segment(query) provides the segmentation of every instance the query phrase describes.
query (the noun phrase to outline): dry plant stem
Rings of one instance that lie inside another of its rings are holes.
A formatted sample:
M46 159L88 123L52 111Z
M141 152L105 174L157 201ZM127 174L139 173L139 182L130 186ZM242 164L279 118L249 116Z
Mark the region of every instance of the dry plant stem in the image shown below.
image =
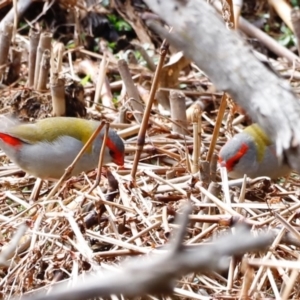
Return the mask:
M299 8L293 8L291 12L291 20L293 25L294 31L294 33L296 37L297 42L298 56L300 56L300 12Z
M37 51L35 68L34 79L34 88L37 89L40 78L40 71L42 58L45 51L46 50L50 51L47 53L51 53L51 47L52 33L48 32L43 32L40 36L39 44L38 47Z
M271 7L272 5L273 7L277 13L287 26L293 31L294 31L293 26L291 20L291 12L292 8L291 7L286 1L282 0L268 0L268 1Z
M280 299L285 300L291 299L291 293L294 287L295 281L296 283L297 278L299 275L299 270L295 269L294 268L291 272L290 276L287 282L280 298ZM295 264L299 265L300 261L300 256L298 256L298 259L296 263L295 261Z
M164 229L164 234L167 236L171 232L168 220L168 217L167 206L164 206L162 210L162 226Z
M158 63L152 84L149 96L149 99L146 106L141 125L139 131L137 141L137 149L135 155L132 169L131 173L131 177L134 181L135 180L136 172L138 167L138 163L145 143L145 137L149 119L152 106L152 105L154 101L154 97L158 86L159 80L159 75L163 66L165 58L167 54L167 48L168 48L165 41L163 41L161 48L160 58Z
M140 125L133 125L126 129L124 129L118 132L119 136L123 138L124 139L135 134L137 134L140 128ZM110 124L112 125L111 127L115 124Z
M52 112L53 116L65 116L66 112L65 91L65 82L64 78L60 78L58 77L58 73L56 73L52 75L50 83L50 89L52 101Z
M127 64L125 60L121 58L118 62L118 68L126 89L128 97L133 99L129 102L130 107L134 110L133 114L137 123L141 123L141 122L143 118L143 113L142 113L144 108L142 103L137 89L133 81Z
M257 272L255 278L253 279L251 287L249 291L248 296L252 296L253 294L256 290L260 291L261 287L262 283L263 284L262 280L259 285L258 282L262 276L263 272L265 271L265 267L261 266ZM270 247L270 249L275 249L284 235L285 231L285 230L283 227L279 232L275 239ZM270 258L272 255L272 251L269 251L264 257L263 261L266 260L270 259ZM294 218L295 214L291 214L293 215L289 217L289 222Z
M99 65L97 80L97 82L95 92L93 108L95 109L98 105L100 101L101 90L106 77L106 67L107 63L106 54L104 53L103 57Z
M243 182L240 192L239 201L237 202L242 203L244 203L245 199L246 188L247 184L247 177L248 176L244 175ZM237 212L241 214L242 212L242 208L237 208Z
M161 26L153 22L149 24L160 36L168 39L174 46L184 51L185 56L194 61L212 81L218 89L226 91L242 108L246 110L250 117L262 127L276 146L276 153L280 160L284 154L290 167L295 170L300 171L300 103L288 83L266 68L258 61L241 40L235 31L227 30L213 8L205 1L198 0L186 2L172 0L166 1L145 0L149 7L167 22L169 26L173 26L175 34L170 33ZM285 99L285 106L282 105L282 99ZM240 19L240 26L243 24Z
M35 182L34 187L32 190L31 194L30 199L34 201L38 200L39 194L41 190L43 184L43 180L39 178L37 178Z
M200 161L200 175L199 177L202 185L206 188L207 188L211 180L210 177L210 165L208 161Z
M270 284L272 288L272 292L276 300L277 299L281 299L279 290L277 289L279 288L277 284L277 277L276 275L276 280L273 273L270 268L268 268L266 273L268 277ZM283 279L284 279L285 275L285 271L282 267L281 269L277 268L278 272ZM285 284L282 284L280 288L282 290L284 288Z
M115 110L115 107L113 101L113 95L111 90L109 81L107 77L106 75L102 86L101 93L102 105L107 108L114 110Z
M181 156L177 154L162 148L158 148L155 150L159 153L165 154L172 158L174 158L176 160L180 160L181 158Z
M174 178L175 176L175 170L169 170L171 171L167 171L166 174L166 179L168 179L169 180Z
M135 55L133 50L127 50L127 52L126 50L124 54L125 60L126 60L128 64L133 65L138 65L138 61Z
M57 74L59 75L62 70L62 64L63 56L65 51L65 47L63 43L56 43L54 47L52 52L51 59L51 76L52 78L53 74Z
M215 153L214 152L210 163L210 180L213 181L217 181L217 175L218 159L218 155Z
M127 116L128 109L124 106L122 106L119 111L118 122L121 123L128 123L128 120L126 116ZM140 127L140 125L138 125L138 130Z
M233 275L236 264L235 262L235 258L233 257L232 257L229 264L228 275L227 281L227 285L226 290L227 288L227 293L228 293L232 290L233 284Z
M10 64L6 82L8 84L10 84L14 82L19 79L21 66L21 61L23 49L21 48L12 48L11 51L11 62Z
M180 134L187 134L187 125L186 108L185 101L186 103L185 95L181 92L171 90L170 95L170 107L171 111L172 129L173 131Z
M201 144L201 125L199 125L199 123L201 124L201 109L200 111L198 107L195 107L192 117L193 131L193 147L192 172L195 173L199 171L199 156ZM200 132L199 130L200 127Z
M20 300L34 300L87 299L95 297L107 297L112 294L117 295L121 294L125 297L143 296L148 294L152 294L170 293L174 287L175 280L186 274L196 272L209 272L222 270L227 265L228 257L242 254L249 251L256 251L264 249L271 243L271 235L263 234L257 237L253 237L246 228L238 228L236 235L227 235L216 242L199 247L188 248L182 245L183 239L188 218L188 209L184 209L184 212L180 215L182 224L179 224L179 231L173 240L168 246L166 250L157 255L153 254L146 258L133 258L122 266L121 270L113 271L96 271L84 276L79 276L75 279L53 285L51 291L35 293L19 297ZM131 248L138 248L132 245ZM121 241L114 240L119 243Z
M74 32L74 40L75 46L76 48L80 46L81 43L80 38L81 27L80 24L80 12L78 8L77 7L73 7L72 11L73 11L75 21Z
M216 119L214 128L211 142L209 148L208 153L206 159L207 161L211 162L212 157L215 147L219 132L222 122L225 110L226 110L227 104L227 97L226 93L223 93L217 117Z
M220 200L216 197L210 193L203 187L199 184L198 183L194 186L197 187L198 187L201 193L202 193L215 203L218 207L218 208L223 210L233 216L236 216L241 217L241 215L237 213L237 212Z
M208 189L208 192L217 197L220 193L221 189L221 187L218 183L214 182L210 182ZM199 216L204 215L208 215L210 216L215 214L215 208L211 207L207 207L209 208L202 209L198 214ZM207 223L202 223L204 224L198 223L197 223L194 225L200 228L202 227L202 231L206 230L209 226L209 224ZM206 196L204 196L203 203L211 203L212 201Z
M184 190L176 185L171 183L171 182L164 179L157 175L151 171L145 171L143 172L152 178L153 178L161 182L170 186L175 190L179 192L186 197L188 197L188 193ZM201 201L199 200L195 197L191 195L190 198L191 200L197 204L201 204Z
M90 194L98 185L100 183L102 166L103 164L103 160L105 149L106 142L108 135L109 127L109 123L105 123L106 129L104 134L103 141L99 155L98 167L96 180L95 181L93 185L88 191L87 193ZM82 201L82 205L83 207L83 203Z
M28 228L26 224L22 224L22 225L18 227L17 231L12 238L9 244L3 246L1 250L0 257L0 266L3 267L7 267L9 264L8 260L14 255L13 253L15 252L18 246L20 240L25 233Z
M231 206L231 201L229 188L228 179L227 169L225 167L221 167L220 170L222 182L222 187L224 195L224 202L227 203L228 206Z
M241 12L241 9L243 5L243 0L233 0L234 18L234 29L238 29L239 25L239 20Z
M243 281L242 288L239 299L240 300L248 299L248 292L250 288L252 281L254 277L254 273L255 273L253 268L247 265L246 260L246 258L244 258L244 259L242 262L242 268L245 269L246 267L246 271L242 273L244 273L244 277Z
M42 56L41 62L40 65L39 76L36 89L41 92L46 91L47 89L48 76L50 71L50 64L51 54L50 50L45 50Z
M222 12L223 18L226 23L228 28L230 29L234 29L235 27L235 19L234 15L233 0L225 0L223 3Z
M105 124L105 123L106 122L102 121L99 126L91 136L84 146L78 154L70 166L68 167L63 175L53 188L46 198L46 200L50 200L54 195L57 190L61 184L65 179L65 178L69 176L74 168L78 160L79 160L86 150L91 144L99 133Z
M295 227L294 227L289 223L279 214L275 212L274 213L276 217L276 219L278 219L288 231L289 232L291 233L300 240L300 234Z
M288 269L295 269L299 271L300 269L300 265L295 263L295 261L280 260L274 261L274 259L270 259L262 261L261 259L252 259L248 261L248 264L251 266L255 266L278 268L277 269L280 267Z
M8 55L11 41L13 29L13 25L10 23L7 24L6 23L0 32L1 33L0 36L0 80L2 80L3 74L4 74L8 58Z
M155 71L156 67L152 59L148 54L146 50L145 50L143 46L139 45L140 44L133 43L134 46L136 50L138 50L146 62L149 69L153 72Z
M14 46L16 46L15 41L17 29L18 21L18 13L17 4L17 0L13 0L13 8L14 12L13 27L12 44Z
M255 38L256 38L266 46L269 50L273 52L280 57L282 57L286 58L289 62L289 63L293 64L294 62L299 60L299 57L292 52L287 48L281 45L275 40L271 37L253 25L245 19L241 17L240 16L239 23L239 29L241 30L250 37Z
M36 62L37 50L38 45L40 37L40 32L36 30L33 28L31 28L29 34L29 49L28 68L28 77L29 77L28 81L28 85L30 88L33 87L34 83L34 78Z

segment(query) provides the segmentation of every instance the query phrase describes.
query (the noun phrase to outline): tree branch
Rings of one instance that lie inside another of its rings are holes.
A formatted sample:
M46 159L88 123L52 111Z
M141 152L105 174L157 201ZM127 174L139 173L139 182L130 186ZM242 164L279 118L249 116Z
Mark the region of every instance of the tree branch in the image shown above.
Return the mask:
M282 158L284 154L292 168L300 172L300 104L287 81L279 78L256 59L238 33L227 29L223 21L213 8L203 0L189 0L185 1L171 0L165 1L145 0L149 7L171 26L174 31L170 33L153 21L148 22L151 26L162 38L166 38L172 45L184 52L186 56L194 61L211 79L218 89L228 92L238 104L244 108L254 121L258 122L276 144L278 157Z
M230 256L239 255L249 251L262 250L272 243L273 239L272 234L263 234L254 238L246 227L240 225L235 235L229 234L221 238L215 243L196 247L178 246L182 245L185 229L188 221L189 207L185 207L179 218L181 222L178 231L170 245L164 249L160 253L128 260L118 271L100 271L92 272L87 275L82 275L75 279L53 285L50 292L32 293L17 299L28 300L42 300L89 299L95 297L107 297L113 294L117 295L121 294L126 297L141 296L149 294L170 293L173 289L175 280L188 273L195 272L206 272L219 271L227 268L229 263Z

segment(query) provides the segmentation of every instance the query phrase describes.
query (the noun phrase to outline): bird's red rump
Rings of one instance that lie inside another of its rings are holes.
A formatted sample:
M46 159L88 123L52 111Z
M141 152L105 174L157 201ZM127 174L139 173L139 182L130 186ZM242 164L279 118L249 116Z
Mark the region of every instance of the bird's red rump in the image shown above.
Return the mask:
M225 162L225 165L228 172L232 171L234 167L242 157L247 151L249 147L245 144L243 143L240 148L238 152L233 156ZM224 164L224 163L220 157L219 162L219 163Z
M20 146L22 143L19 139L12 136L4 133L0 133L0 139L1 139L7 144L11 146L16 147Z

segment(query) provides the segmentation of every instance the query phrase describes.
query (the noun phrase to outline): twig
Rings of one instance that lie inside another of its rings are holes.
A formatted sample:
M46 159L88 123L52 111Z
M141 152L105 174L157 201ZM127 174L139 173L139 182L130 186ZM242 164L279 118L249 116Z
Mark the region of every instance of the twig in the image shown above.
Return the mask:
M137 149L135 155L132 169L131 174L132 179L134 180L135 178L139 160L144 146L145 140L146 131L148 124L149 119L152 106L159 81L159 76L161 69L163 66L164 62L167 52L167 47L165 40L162 44L161 49L160 59L158 63L152 84L149 97L142 121L139 131L137 142Z
M48 32L43 32L40 36L39 44L37 50L35 67L34 76L34 88L37 89L40 78L41 63L43 55L46 49L47 51L48 49L49 56L51 53L51 47L52 33Z
M171 115L172 123L172 130L175 132L183 135L188 133L187 128L186 103L186 99L185 95L181 92L171 90L169 98L170 100Z
M121 58L118 62L118 67L119 71L124 83L129 99L132 98L132 99L129 103L131 107L132 107L134 111L133 114L138 124L141 122L143 117L142 114L144 108L141 101L140 102L140 97L137 89L133 81L127 64L125 60Z
M29 52L28 71L29 75L27 76L29 77L28 81L28 85L29 87L33 87L34 83L35 69L36 63L37 49L40 37L40 32L36 30L33 28L31 28L29 34L30 41L29 46Z
M182 240L185 234L185 225L187 224L189 208L185 208L180 217L179 231L169 246L170 250L165 250L157 255L152 255L147 259L132 259L122 266L122 269L118 271L97 271L85 276L79 276L76 280L72 280L52 286L52 290L49 292L34 293L27 296L22 296L18 299L25 300L29 299L33 300L88 299L95 297L107 297L112 294L117 295L121 294L125 297L143 296L147 294L170 293L174 286L174 280L185 274L193 272L210 272L220 270L227 266L228 257L242 254L248 251L255 251L264 249L272 242L272 235L264 234L254 238L245 228L238 228L236 235L228 235L219 239L219 241L212 244L199 247L187 248L182 246Z
M211 161L215 146L219 133L220 128L222 123L224 113L227 106L227 97L226 93L223 93L218 113L216 120L216 124L215 124L211 142L209 148L209 150L207 154L206 160L210 162Z
M9 244L5 246L2 247L2 250L0 254L0 267L7 266L9 265L8 259L12 257L12 253L17 249L18 245L19 242L22 237L28 228L26 224L20 225L17 231L12 238Z

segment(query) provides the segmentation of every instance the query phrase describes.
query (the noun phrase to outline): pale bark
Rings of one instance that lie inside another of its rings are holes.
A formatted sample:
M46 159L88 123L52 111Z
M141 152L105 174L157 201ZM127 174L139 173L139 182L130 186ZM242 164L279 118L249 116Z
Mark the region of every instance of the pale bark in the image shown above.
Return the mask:
M288 82L278 77L264 66L255 58L250 49L241 38L238 33L227 29L223 21L212 6L202 0L182 1L170 0L166 1L145 0L149 7L156 13L169 25L173 27L173 31L170 33L155 22L149 21L152 28L175 47L183 51L186 56L194 61L209 77L218 89L228 92L239 105L243 107L252 118L258 122L276 144L278 156L285 155L289 163L295 170L300 171L300 104L296 96L293 92Z

